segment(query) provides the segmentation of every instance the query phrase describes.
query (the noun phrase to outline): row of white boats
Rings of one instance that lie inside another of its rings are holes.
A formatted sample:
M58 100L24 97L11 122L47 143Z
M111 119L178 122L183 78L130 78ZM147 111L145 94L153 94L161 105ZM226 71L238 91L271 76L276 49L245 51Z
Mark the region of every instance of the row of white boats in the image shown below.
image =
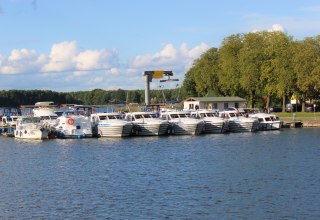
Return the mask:
M139 136L162 135L172 134L177 135L198 135L204 133L209 133L213 134L217 133L234 132L254 132L260 130L279 130L283 124L277 116L264 113L259 113L249 114L233 109L218 112L214 110L180 111L164 109L159 112L93 112L92 108L84 106L74 106L64 111L58 111L52 107L53 102L40 102L35 104L35 108L32 109L32 114L27 115L9 114L4 113L1 117L1 124L0 122L1 133L5 135L23 139L71 138L106 137L123 137L136 135Z

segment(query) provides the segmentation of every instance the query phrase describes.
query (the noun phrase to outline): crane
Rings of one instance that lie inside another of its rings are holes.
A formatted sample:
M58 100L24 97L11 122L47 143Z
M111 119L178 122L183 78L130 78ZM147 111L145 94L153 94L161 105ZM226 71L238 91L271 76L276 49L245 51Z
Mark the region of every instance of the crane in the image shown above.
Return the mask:
M171 77L173 76L173 72L171 71L158 70L155 70L151 71L144 71L145 81L145 103L147 106L150 105L150 82L152 82L152 79L161 79L165 77L163 76L167 76L169 78L165 79L159 81L161 82L174 81L179 81L179 79L172 79Z

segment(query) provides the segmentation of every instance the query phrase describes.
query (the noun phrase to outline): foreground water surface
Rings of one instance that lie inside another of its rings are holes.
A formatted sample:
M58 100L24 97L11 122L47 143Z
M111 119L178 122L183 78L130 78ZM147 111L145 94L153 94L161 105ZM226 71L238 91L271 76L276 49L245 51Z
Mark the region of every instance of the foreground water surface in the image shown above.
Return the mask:
M117 139L106 138L74 140L20 141L13 138L0 137L0 218L25 219L320 219L320 129L304 129L289 129L281 131L217 135L148 137Z

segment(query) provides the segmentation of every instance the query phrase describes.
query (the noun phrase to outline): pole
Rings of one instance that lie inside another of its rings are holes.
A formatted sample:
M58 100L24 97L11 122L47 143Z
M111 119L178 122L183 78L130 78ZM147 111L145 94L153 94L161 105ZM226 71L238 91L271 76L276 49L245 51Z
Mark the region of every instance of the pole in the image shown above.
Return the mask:
M145 76L145 103L146 105L150 105L150 76L151 75L147 74Z

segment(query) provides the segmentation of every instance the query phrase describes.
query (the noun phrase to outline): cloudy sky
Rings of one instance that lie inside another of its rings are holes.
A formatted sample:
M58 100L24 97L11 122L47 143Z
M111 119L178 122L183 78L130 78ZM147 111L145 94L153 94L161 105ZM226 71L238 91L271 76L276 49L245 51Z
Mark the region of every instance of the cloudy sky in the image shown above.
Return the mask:
M147 70L172 70L181 85L185 74L195 60L204 52L211 47L219 47L223 39L231 34L244 33L260 30L275 30L284 31L296 39L302 39L308 36L315 36L320 34L320 2L315 0L266 0L262 1L250 0L121 0L114 1L110 0L0 0L0 89L47 89L57 91L70 91L91 90L96 88L107 89L143 89L144 85L143 72ZM173 88L180 85L172 82L162 84L155 79L151 87L155 89L161 86L165 88Z

